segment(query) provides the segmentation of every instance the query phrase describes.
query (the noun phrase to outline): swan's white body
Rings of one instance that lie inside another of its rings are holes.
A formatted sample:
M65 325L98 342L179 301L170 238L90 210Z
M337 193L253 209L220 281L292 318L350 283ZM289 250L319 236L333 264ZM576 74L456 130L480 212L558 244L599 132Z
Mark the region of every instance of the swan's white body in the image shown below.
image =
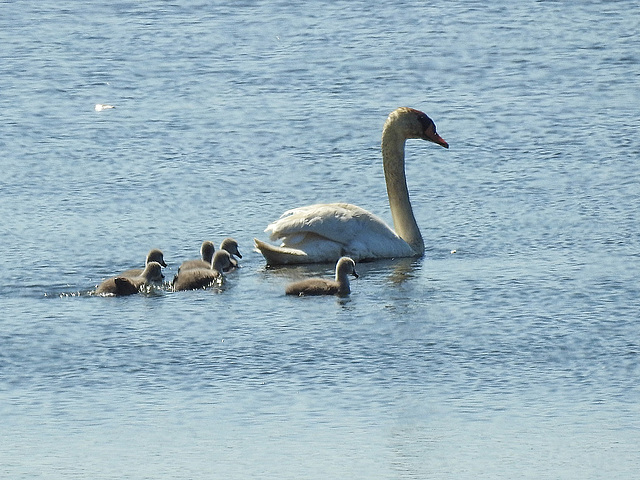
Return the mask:
M282 239L284 243L272 252L260 247L264 244L258 241L257 245L270 264L303 263L312 263L333 261L343 256L348 256L357 261L368 259L402 257L412 256L417 254L406 241L401 238L382 220L373 214L357 206L344 203L332 203L330 204L317 204L293 209L285 212L281 218L267 227L266 231L271 233L271 240Z
M318 204L287 210L281 218L268 225L265 231L270 233L271 240L281 240L281 246L274 246L256 239L254 243L270 265L284 264L333 262L343 256L348 256L357 261L387 258L422 256L424 251L424 244L411 207L406 181L404 163L404 141L409 138L422 138L448 148L448 144L437 134L433 121L422 112L402 106L390 114L383 129L382 142L382 152L387 190L395 231L377 216L357 206L344 203Z

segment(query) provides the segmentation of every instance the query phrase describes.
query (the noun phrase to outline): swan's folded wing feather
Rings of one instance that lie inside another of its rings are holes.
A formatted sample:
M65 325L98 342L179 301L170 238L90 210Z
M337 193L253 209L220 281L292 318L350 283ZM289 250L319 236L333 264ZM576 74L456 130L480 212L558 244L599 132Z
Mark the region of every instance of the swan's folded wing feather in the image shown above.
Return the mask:
M370 232L374 227L382 233L395 235L391 229L379 218L367 211L354 205L343 203L333 203L331 204L318 204L292 209L286 212L276 221L268 225L265 231L270 233L270 239L275 240L286 238L286 244L299 243L302 239L301 235L311 233L345 245L351 243L365 227Z
M331 261L342 256L344 249L341 244L323 238L311 233L303 236L300 242L292 246L286 245L276 246L268 244L257 239L254 239L256 248L263 254L269 264L275 265L282 264L310 263Z

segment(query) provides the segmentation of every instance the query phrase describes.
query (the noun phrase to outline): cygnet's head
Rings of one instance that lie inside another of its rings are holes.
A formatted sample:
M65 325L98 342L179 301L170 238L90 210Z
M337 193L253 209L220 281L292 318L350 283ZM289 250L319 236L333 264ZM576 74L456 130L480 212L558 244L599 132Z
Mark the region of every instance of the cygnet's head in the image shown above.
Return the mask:
M164 278L162 271L162 266L159 262L152 261L147 264L142 274L143 277L149 282L161 282Z
M215 249L214 243L210 241L204 241L201 246L200 253L201 251L201 258L206 261L210 261L214 255Z
M349 257L341 257L337 263L336 268L336 277L343 275L352 275L356 278L359 278L355 268L355 261Z
M214 255L212 261L212 268L217 271L221 273L226 269L228 269L232 266L230 254L225 250L218 250Z
M146 263L147 264L153 261L159 263L162 267L166 267L167 265L164 260L162 251L158 249L151 249L147 256Z
M242 256L239 251L238 248L238 244L236 240L232 238L225 238L222 242L220 247L222 248L220 249L227 251L229 254L237 256L238 258L242 258Z

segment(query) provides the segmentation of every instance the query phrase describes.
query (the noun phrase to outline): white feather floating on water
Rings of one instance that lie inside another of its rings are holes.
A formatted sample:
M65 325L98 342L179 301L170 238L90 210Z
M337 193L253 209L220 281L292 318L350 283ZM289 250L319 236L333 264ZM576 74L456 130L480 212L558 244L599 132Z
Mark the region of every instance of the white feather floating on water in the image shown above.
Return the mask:
M114 109L115 107L115 106L108 104L97 104L94 106L94 110L97 112L109 109Z

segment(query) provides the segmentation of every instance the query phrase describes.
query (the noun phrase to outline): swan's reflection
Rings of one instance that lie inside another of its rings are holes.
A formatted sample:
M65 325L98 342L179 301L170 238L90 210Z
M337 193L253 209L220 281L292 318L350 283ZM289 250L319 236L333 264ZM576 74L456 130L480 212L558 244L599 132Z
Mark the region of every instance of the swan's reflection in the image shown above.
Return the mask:
M357 268L360 279L375 278L384 278L386 284L399 285L416 277L422 268L423 258L404 258L377 260L357 263ZM275 277L284 283L301 280L312 277L332 277L335 269L335 263L317 263L313 264L275 266L265 266L260 271L264 280L269 281Z
M404 258L382 260L378 260L370 262L362 262L358 264L358 269L361 276L386 276L388 283L396 285L402 284L406 281L416 277L417 272L422 268L423 258L408 257Z

